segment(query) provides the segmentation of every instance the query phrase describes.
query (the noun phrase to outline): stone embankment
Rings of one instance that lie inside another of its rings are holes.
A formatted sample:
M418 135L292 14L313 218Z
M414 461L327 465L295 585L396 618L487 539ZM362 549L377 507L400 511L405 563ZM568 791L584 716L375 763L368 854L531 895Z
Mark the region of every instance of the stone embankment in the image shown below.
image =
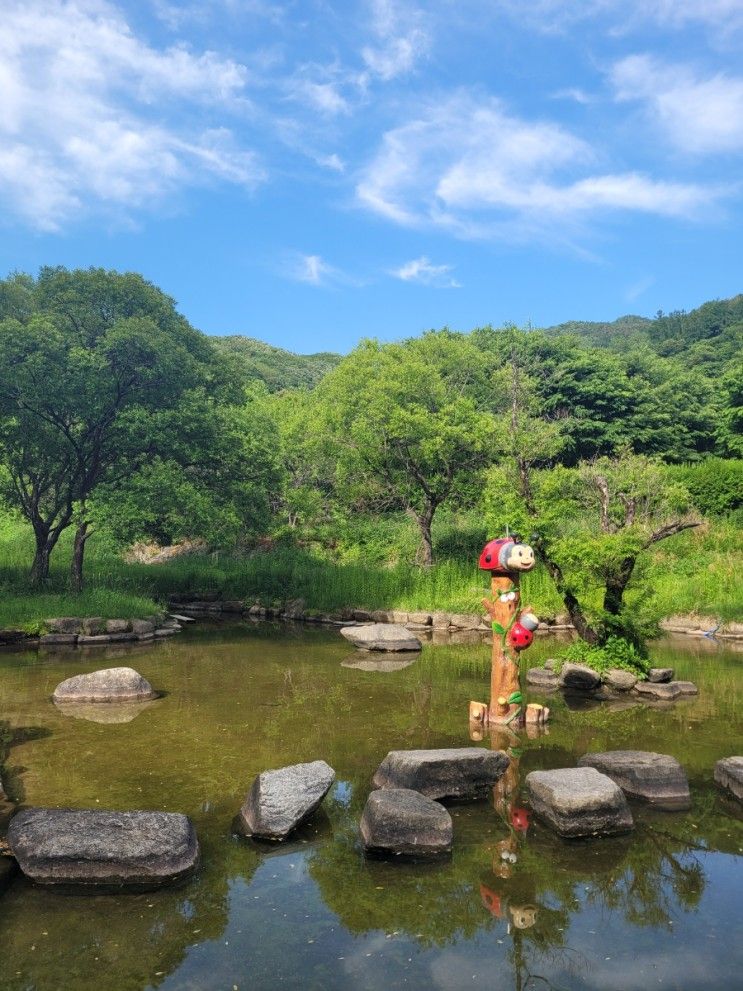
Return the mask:
M22 630L0 630L0 646L27 647L31 646L72 647L93 647L116 643L130 643L164 638L179 632L182 627L178 619L164 614L140 619L105 619L98 617L59 617L42 621L42 633L29 633Z
M601 675L588 666L567 662L563 664L558 673L555 669L559 663L554 659L548 659L543 667L532 668L527 673L527 683L536 690L546 692L561 690L568 696L589 696L602 702L629 693L651 701L673 701L681 697L699 694L693 682L674 680L674 668L651 668L646 681L641 681L633 673L620 669L611 669Z

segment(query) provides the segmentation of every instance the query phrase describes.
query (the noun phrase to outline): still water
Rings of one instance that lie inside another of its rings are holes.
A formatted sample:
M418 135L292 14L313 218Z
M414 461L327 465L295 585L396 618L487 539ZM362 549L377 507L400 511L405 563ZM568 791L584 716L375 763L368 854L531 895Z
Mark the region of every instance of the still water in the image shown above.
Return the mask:
M348 647L334 631L241 623L193 628L167 642L132 649L0 655L0 757L5 753L4 785L15 800L34 805L176 810L194 818L204 859L198 874L179 888L138 895L75 896L50 893L17 877L0 897L0 986L7 991L186 989L385 989L396 988L473 989L717 989L743 989L743 816L712 785L714 760L743 751L743 654L707 642L667 641L654 647L654 659L700 685L700 696L665 707L606 703L571 709L562 698L553 699L549 734L521 741L520 778L535 768L570 766L586 751L625 748L656 750L677 756L688 772L694 805L689 813L660 813L634 807L636 830L626 837L566 844L535 822L518 835L518 862L504 865L497 845L510 833L490 803L451 806L456 841L452 861L438 865L368 862L359 851L357 826L376 766L390 749L468 746L468 702L485 698L490 675L487 645L426 647L419 658L398 670L375 671L352 666ZM336 770L337 782L316 818L289 845L265 846L231 835L231 822L255 775L266 768L322 758ZM133 665L165 695L125 722L99 722L60 713L48 698L59 680L115 663ZM532 664L554 652L554 642L541 640L529 651Z

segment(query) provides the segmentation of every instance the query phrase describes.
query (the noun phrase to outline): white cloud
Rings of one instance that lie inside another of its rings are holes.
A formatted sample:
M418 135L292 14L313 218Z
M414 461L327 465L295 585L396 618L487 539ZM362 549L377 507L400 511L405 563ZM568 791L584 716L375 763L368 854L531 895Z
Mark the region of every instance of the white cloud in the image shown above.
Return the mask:
M604 17L612 24L614 33L621 34L650 22L660 26L679 29L691 25L700 25L718 35L724 35L743 29L743 6L739 0L532 0L527 5L521 0L496 0L497 6L517 20L524 21L540 30L550 32L564 31L577 22ZM488 9L492 10L492 0L487 0Z
M372 15L371 24L374 42L362 48L362 57L368 69L375 75L386 81L407 73L413 69L417 61L427 53L430 42L429 33L425 25L422 9L397 0L371 0Z
M96 206L121 211L147 205L186 185L214 178L253 187L263 176L254 154L238 147L230 131L220 123L204 127L203 117L244 111L248 105L244 92L248 77L245 67L208 51L198 55L183 47L156 49L136 36L116 8L103 0L8 0L4 5L0 49L0 202L41 229L55 230L77 212ZM198 124L188 124L189 115L200 117Z
M685 65L667 65L647 55L633 55L616 63L609 75L618 101L641 101L653 119L676 146L685 151L698 154L743 150L743 77L730 77L720 73L702 78Z
M339 270L325 261L321 256L312 254L299 254L292 259L286 270L288 277L294 280L317 286L325 285L337 281L343 281L343 275Z
M391 274L402 281L419 283L439 288L461 288L461 284L451 276L452 266L444 264L440 265L433 265L427 256L422 256L403 264L400 268L393 270Z
M386 132L376 155L364 170L357 185L357 198L363 206L397 223L410 226L440 225L465 236L487 236L506 220L512 232L514 222L532 233L580 220L597 211L638 211L674 217L692 217L719 197L720 191L697 185L650 178L635 172L609 173L596 170L596 155L590 145L555 123L519 119L506 112L500 101L463 92L429 106L414 120Z

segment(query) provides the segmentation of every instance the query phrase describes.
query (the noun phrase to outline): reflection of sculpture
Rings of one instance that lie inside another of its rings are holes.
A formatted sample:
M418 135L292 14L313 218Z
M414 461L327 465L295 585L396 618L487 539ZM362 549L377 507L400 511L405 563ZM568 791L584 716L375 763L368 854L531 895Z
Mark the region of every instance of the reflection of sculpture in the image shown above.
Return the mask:
M491 618L493 631L493 644L490 704L470 702L470 719L476 722L524 725L545 723L548 716L548 710L538 704L526 705L520 679L519 654L532 643L538 620L529 607L520 610L519 573L533 569L535 559L533 549L516 538L507 537L487 542L480 556L479 567L491 573L492 599L484 599L483 604Z

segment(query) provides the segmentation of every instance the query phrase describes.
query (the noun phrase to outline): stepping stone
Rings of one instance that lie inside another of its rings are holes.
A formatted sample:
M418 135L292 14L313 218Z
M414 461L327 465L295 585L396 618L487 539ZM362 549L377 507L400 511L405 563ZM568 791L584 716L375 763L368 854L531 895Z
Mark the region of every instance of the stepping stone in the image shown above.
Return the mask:
M743 756L731 756L717 761L714 770L714 780L737 800L743 803Z
M684 770L677 760L671 756L650 752L621 750L601 753L586 754L578 760L578 767L592 767L611 778L628 797L645 801L661 809L672 811L689 809L691 805L688 781Z
M9 845L23 873L37 884L65 887L123 889L149 889L180 880L193 872L199 863L199 847L193 824L186 816L172 813L139 811L117 812L113 811L31 808L18 813L11 821L8 831Z
M433 799L471 800L486 797L490 789L502 776L511 761L506 753L478 747L462 748L400 751L391 751L383 760L373 778L373 787L383 789L411 789Z
M592 669L588 666L570 663L565 663L562 668L559 680L560 686L567 691L589 692L599 688L601 681L600 676Z
M397 788L379 790L371 793L366 804L360 823L360 834L366 854L389 855L398 855L431 859L450 855L452 849L453 827L451 816L441 804L428 798L413 790Z
M638 680L637 676L623 669L611 669L606 672L603 680L608 687L620 691L629 691L634 687Z
M115 667L75 676L64 681L57 686L52 697L54 703L88 702L103 703L133 701L153 699L158 696L148 681L131 667Z
M342 628L340 632L342 636L357 647L368 650L397 652L402 651L421 651L421 641L404 626L395 624L376 623Z
M335 771L324 761L318 760L263 772L256 777L237 817L236 828L243 835L268 840L281 841L318 808L335 780Z
M610 778L590 766L544 771L533 771L526 776L526 786L533 811L560 835L567 838L577 838L612 835L628 832L635 825L622 789Z
M674 668L651 668L648 674L648 681L652 683L666 683L672 681L674 674Z
M531 668L527 673L526 678L528 684L537 688L550 689L556 689L559 685L559 680L557 675L552 671L544 667Z

